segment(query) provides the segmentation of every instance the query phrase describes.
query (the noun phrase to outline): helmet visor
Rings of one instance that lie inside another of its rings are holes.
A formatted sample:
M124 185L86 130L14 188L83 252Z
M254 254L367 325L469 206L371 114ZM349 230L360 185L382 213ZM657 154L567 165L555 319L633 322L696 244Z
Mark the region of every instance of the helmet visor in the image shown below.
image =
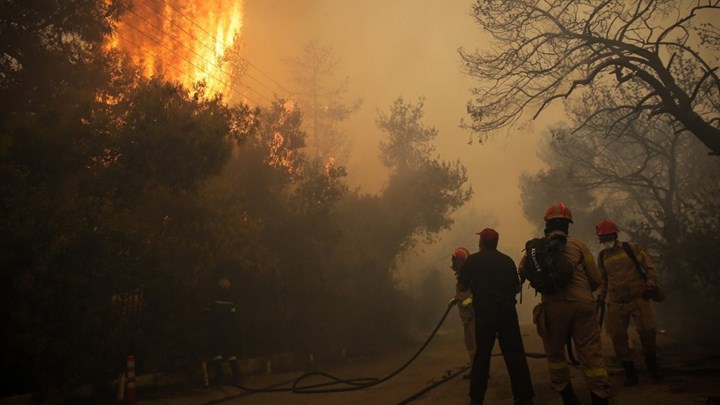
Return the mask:
M597 236L600 243L613 241L617 239L618 236L617 233L612 233L610 234Z

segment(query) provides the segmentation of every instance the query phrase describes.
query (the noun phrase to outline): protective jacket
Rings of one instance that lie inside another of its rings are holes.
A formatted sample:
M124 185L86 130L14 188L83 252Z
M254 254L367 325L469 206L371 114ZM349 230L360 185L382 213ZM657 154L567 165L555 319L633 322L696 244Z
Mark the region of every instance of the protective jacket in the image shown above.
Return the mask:
M464 324L471 320L474 316L474 312L472 302L472 293L470 290L462 291L456 288L456 293L454 298L457 302L457 306L459 311L460 318L463 324Z
M605 297L605 301L609 303L629 303L641 297L646 286L646 282L635 264L622 247L622 242L617 242L614 247L601 251L600 255L603 259L600 268L602 276L602 284L598 292L598 296ZM657 271L650 258L637 243L627 242L638 261L645 270L647 280L657 285Z
M471 362L473 361L476 352L475 321L475 315L472 300L472 292L469 290L461 291L456 286L456 293L454 297L457 303L458 311L461 322L463 326L463 330L465 345Z
M533 309L533 320L542 339L546 355L551 378L551 387L561 393L570 382L570 371L567 365L564 349L569 337L574 341L587 386L594 394L601 398L606 398L610 396L607 372L601 346L599 325L596 318L594 298L592 294L602 283L601 273L587 245L578 239L567 235L567 242L563 252L567 259L576 266L569 284L563 290L553 294L541 294L541 303ZM563 231L555 230L550 235L566 235Z

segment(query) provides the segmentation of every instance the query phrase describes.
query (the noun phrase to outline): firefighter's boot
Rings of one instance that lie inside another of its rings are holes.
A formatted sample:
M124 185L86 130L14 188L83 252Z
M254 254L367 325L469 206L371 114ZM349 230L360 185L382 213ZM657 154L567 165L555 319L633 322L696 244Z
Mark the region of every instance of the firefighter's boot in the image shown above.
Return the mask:
M624 386L628 387L637 385L639 381L636 370L632 361L623 361L622 364L625 371L625 377Z
M567 385L560 393L563 401L563 405L581 405L581 403L577 397L570 382L569 381Z
M656 353L645 353L645 359L648 371L650 375L653 380L658 381L663 380L661 375L657 364L657 360Z
M591 393L591 404L594 405L605 405L609 404L609 399L607 398L603 398L598 396L594 393Z

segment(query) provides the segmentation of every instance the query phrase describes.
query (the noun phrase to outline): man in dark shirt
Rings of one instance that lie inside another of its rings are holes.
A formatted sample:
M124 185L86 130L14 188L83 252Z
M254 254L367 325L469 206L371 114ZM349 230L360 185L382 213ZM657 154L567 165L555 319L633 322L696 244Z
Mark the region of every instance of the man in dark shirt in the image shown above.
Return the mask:
M458 274L458 287L460 291L471 289L476 319L476 352L471 373L470 396L473 404L483 404L487 386L491 353L497 336L510 378L515 404L533 404L534 393L518 322L515 295L520 291L520 284L515 264L511 258L497 250L499 235L495 230L487 228L480 231L479 252L470 255Z

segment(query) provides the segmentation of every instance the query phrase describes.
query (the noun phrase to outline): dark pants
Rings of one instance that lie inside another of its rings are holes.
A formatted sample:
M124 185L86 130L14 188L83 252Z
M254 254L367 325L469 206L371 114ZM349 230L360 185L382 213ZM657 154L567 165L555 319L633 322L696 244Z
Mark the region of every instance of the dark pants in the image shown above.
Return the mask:
M234 337L226 333L215 333L210 336L209 346L210 353L213 358L219 357L226 360L230 358L235 358L237 354L236 345Z
M519 326L514 300L506 300L491 302L482 302L476 299L475 303L476 335L477 349L474 359L471 373L470 396L472 400L479 403L483 402L487 388L491 353L497 336L500 347L509 374L514 398L520 400L533 399L534 393Z
M214 333L210 338L211 365L213 372L213 377L212 381L213 385L221 385L228 382L223 369L223 363L227 362L232 372L235 383L238 383L240 378L239 367L235 348L235 344L231 336L225 333Z

